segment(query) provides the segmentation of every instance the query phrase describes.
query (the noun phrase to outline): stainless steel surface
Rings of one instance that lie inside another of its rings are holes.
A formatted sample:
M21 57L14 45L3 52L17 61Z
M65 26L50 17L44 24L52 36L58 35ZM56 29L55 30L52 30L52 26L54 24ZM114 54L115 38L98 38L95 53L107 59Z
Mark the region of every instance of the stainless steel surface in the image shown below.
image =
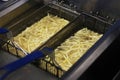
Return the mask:
M19 0L19 1L12 5L1 11L0 12L0 27L4 27L3 26L5 27L5 24L9 23L10 21L14 19L18 16L25 12L25 11L29 9L37 4L39 4L32 0Z
M10 0L2 0L0 1L5 1L5 2Z
M63 1L67 4L73 7L75 6L77 11L80 12L85 12L98 17L112 23L113 22L119 19L120 17L119 13L120 15L120 7L119 9L120 6L119 5L120 1L118 0L57 0L59 1ZM43 0L46 1L47 3L51 0Z
M0 17L4 16L5 15L15 9L23 4L29 0L20 0L20 1L12 5L6 9L0 12Z
M120 80L120 69L113 78L112 80Z

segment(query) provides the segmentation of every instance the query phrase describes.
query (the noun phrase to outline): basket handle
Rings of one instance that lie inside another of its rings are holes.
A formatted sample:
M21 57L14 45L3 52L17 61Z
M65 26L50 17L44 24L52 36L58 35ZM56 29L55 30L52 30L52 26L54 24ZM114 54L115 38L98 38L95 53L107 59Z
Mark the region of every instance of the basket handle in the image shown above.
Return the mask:
M46 48L48 47L44 48L40 51L36 50L37 51L34 51L26 56L20 59L6 65L0 68L1 71L4 71L4 73L0 78L0 80L4 80L9 74L22 67L36 59L45 57L47 55L53 52L54 51L50 48Z
M0 34L4 34L10 31L8 31L8 30L4 28L0 28Z

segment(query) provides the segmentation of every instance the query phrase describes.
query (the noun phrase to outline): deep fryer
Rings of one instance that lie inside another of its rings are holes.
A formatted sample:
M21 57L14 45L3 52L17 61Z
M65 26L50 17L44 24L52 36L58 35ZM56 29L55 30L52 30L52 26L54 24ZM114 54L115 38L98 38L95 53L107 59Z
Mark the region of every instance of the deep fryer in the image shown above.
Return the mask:
M87 27L99 33L103 33L103 34L109 30L109 26L110 26L115 22L113 22L114 20L104 18L104 16L100 17L101 13L95 13L90 11L90 14L86 12L82 11L82 9L79 11L79 9L72 5L71 6L65 5L67 4L71 4L66 1L61 4L61 2L54 2L55 5L60 5L60 7L64 8L71 11L76 14L77 9L78 10L80 14L80 16L76 19L73 21L67 26L62 30L55 35L42 46L38 48L40 49L46 46L50 47L55 48L59 45L66 39L70 36L75 32L83 27ZM110 33L106 35L109 37L104 37L89 50L75 65L67 72L60 78L67 80L71 79L75 79L79 77L78 76L82 75L82 74L96 59L112 42L117 36L116 34L120 34L119 33L119 31L116 31L116 33L113 30L113 33ZM11 18L12 20L8 19L8 22L6 19L5 22L1 22L1 26L4 26L13 32L14 36L24 29L26 26L30 25L35 22L30 19L33 17L34 19L34 13L31 17L31 10L32 11L35 12L37 12L38 9L43 6L43 4L33 3L35 4L31 7L32 6L27 6L28 8L27 7L28 11L30 7L30 11L24 12L24 9L23 11L24 13L19 16L17 14L14 16L13 17L17 17L13 19ZM100 45L101 46L102 46L106 43L103 43L104 41L107 42L107 43L101 51ZM22 26L24 28L20 28L19 31L15 31L18 26ZM94 60L90 62L89 61L90 57L90 55L93 59ZM114 38L109 42L109 38L112 38L110 37ZM6 16L2 16L1 19L5 17L9 14L6 15ZM94 54L98 54L98 56L94 56ZM83 66L86 65L83 70L82 66ZM28 23L28 20L30 20L32 21L30 22ZM28 14L29 12L30 16L29 18ZM89 54L89 58L88 56L87 54ZM76 72L74 71L78 71L78 73ZM27 4L26 2L24 5ZM78 5L77 3L74 4ZM11 15L13 11L14 12L13 10L11 13ZM83 64L80 63L82 63L83 60ZM38 64L38 62L35 63ZM82 27L77 27L80 26ZM73 2L72 0L71 2ZM75 2L77 2L76 0ZM79 7L81 8L83 7ZM16 20L16 24L15 22ZM16 25L17 27L15 27ZM116 36L114 37L112 36ZM100 48L100 52L99 50ZM88 58L88 62L87 60ZM87 63L89 62L89 64ZM71 78L70 76L71 74ZM58 75L57 77L59 77ZM32 1L31 2L32 4ZM68 9L69 8L71 9ZM94 15L91 15L92 14ZM60 37L61 36L63 37ZM80 65L81 64L81 67ZM82 70L84 71L81 71Z

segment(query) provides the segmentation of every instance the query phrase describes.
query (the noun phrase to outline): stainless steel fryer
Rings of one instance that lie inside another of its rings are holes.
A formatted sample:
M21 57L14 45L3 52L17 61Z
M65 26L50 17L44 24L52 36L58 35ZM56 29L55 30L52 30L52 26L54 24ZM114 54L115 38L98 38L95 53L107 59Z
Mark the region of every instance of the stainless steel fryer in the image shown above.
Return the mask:
M88 27L90 29L95 31L99 33L105 33L109 30L109 26L113 25L112 24L112 23L105 21L95 16L91 15L87 13L81 12L81 14L75 13L77 12L73 10L75 9L67 9L67 7L65 7L65 13L66 15L61 15L59 16L63 16L67 18L73 19L74 16L76 19L73 21L63 29L55 35L50 39L43 45L38 48L39 49L40 49L46 46L49 47L51 47L55 49L57 46L61 44L61 43L75 32L80 29L84 27ZM101 38L104 40L99 41L77 62L69 71L65 73L62 77L59 78L58 74L56 77L60 79L63 80L76 79L83 74L84 71L95 61L97 57L102 54L102 53L112 42L117 36L112 39L110 43L108 39L113 36L112 35L118 34L120 33L116 31L116 34L113 30L113 32L109 34L107 34L108 37ZM4 26L13 32L14 36L22 31L25 27L30 25L34 23L34 22L31 18L36 20L36 22L38 18L39 20L38 16L35 18L37 11L39 12L39 8L41 8L43 4L42 3L40 7L39 4L35 2L35 6L34 4L31 9L30 6L27 11L23 11L21 15L17 16L19 15L14 16L16 17L9 21L4 21L7 23L1 23L2 26ZM105 47L101 50L101 46L105 45L104 44L103 42L108 42ZM93 60L93 61L90 62L88 61L92 56ZM35 64L37 65L41 64L40 63L36 61ZM57 6L64 8L62 4L59 4L61 6ZM76 15L80 15L79 16L77 19L76 16ZM70 17L71 15L71 18L67 16L68 13ZM85 57L87 56L88 53L89 55L89 57ZM45 60L46 64L50 64L49 63L49 62L47 63ZM18 27L22 26L22 27L18 29ZM98 54L98 56L95 56L95 54ZM57 14L62 14L58 12ZM17 29L19 31L14 31ZM58 3L55 3L56 6ZM28 20L31 20L31 21L28 22ZM85 66L83 69L82 66ZM59 10L62 11L62 9ZM66 11L70 10L69 11L69 12ZM33 13L30 12L33 11ZM56 8L58 7L53 7ZM30 11L29 9L30 7ZM42 15L44 15L43 13ZM45 68L47 69L47 67ZM47 70L45 71L47 72ZM28 2L29 4L29 1ZM40 12L41 14L41 11ZM46 11L45 12L46 14ZM74 13L71 13L72 12ZM9 13L8 14L9 16ZM77 71L79 72L76 72Z

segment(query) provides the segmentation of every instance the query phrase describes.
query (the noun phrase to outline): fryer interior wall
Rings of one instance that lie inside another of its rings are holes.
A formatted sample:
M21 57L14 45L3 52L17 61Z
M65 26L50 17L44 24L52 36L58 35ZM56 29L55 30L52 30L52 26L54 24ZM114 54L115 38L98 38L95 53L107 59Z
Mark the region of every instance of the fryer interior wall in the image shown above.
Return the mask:
M76 6L78 7L76 7L77 11L81 12L82 11L89 13L91 13L95 15L95 16L99 16L100 18L105 19L111 22L112 21L119 19L120 15L119 16L120 12L120 4L119 6L120 0L65 0L65 2L69 3L67 4L72 4ZM61 1L63 0L58 0Z

